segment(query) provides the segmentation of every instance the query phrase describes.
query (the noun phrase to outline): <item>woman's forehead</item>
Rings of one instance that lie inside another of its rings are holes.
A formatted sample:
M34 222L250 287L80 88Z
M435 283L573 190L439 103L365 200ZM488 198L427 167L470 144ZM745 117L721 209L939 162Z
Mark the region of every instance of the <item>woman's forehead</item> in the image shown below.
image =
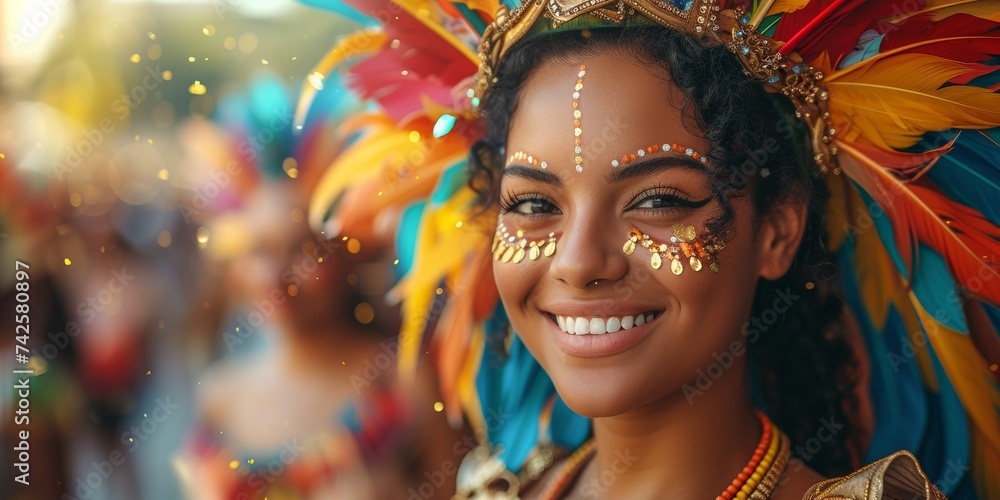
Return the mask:
M511 120L507 143L508 151L526 149L547 160L558 161L562 156L580 153L587 162L610 167L612 159L654 144L682 144L700 151L707 150L707 140L690 131L693 120L682 118L683 96L663 69L645 66L632 58L609 53L567 62L547 62L534 71L522 87L517 108Z

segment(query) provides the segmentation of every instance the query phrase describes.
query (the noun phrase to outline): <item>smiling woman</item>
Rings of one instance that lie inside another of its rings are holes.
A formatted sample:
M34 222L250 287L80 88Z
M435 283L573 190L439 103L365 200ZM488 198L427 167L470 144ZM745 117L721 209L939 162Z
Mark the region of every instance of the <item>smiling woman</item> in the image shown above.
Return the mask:
M990 496L1000 491L991 471L1000 467L997 313L1000 294L981 285L996 275L1000 217L975 184L996 195L1000 97L996 92L996 59L980 43L996 43L998 21L975 5L916 5L904 13L885 2L554 0L546 2L389 2L398 22L384 22L387 42L359 64L344 67L359 91L378 102L363 120L364 135L331 169L314 199L313 220L346 234L366 227L377 209L403 210L398 233L404 279L392 296L405 298L400 362L404 373L426 352L439 368L445 408L454 420L465 417L480 434L483 446L469 454L458 477L460 498L922 498ZM428 155L403 167L388 159L403 153L406 136ZM350 4L375 17L387 7L377 0L356 0ZM384 165L381 177L359 168L363 164ZM385 182L417 170L412 182ZM379 193L374 210L363 193ZM468 163L453 151L470 148ZM947 22L949 38L933 34ZM953 463L970 464L957 475ZM387 78L398 67L405 78Z
M648 26L554 34L519 45L509 52L482 104L488 130L477 157L484 207L499 195L500 212L494 265L497 287L513 328L551 378L562 399L575 412L594 419L597 457L582 473L578 486L608 467L600 450L630 449L647 462L660 450L700 448L706 452L682 457L705 467L668 467L668 460L654 483L625 470L608 494L640 496L668 490L692 499L718 495L714 485L726 485L752 456L761 433L750 392L749 365L771 356L781 362L754 366L772 383L762 397L772 416L800 442L815 433L824 415L843 423L854 404L853 363L846 341L831 325L840 308L826 304L829 279L808 279L820 261L819 228L807 228L806 217L826 199L822 182L801 166L811 157L797 158L791 128L779 129L786 117L759 86L750 85L738 62L721 47L706 49L681 33ZM735 356L696 402L682 391L712 359L745 339L740 330L750 317L762 315L765 300L753 309L753 297L768 297L775 280L785 276L794 263L795 290L803 296L787 316L816 310L811 326L795 319L768 332L767 341L747 348L751 357ZM519 261L516 272L503 272L518 260L505 258L503 250L552 234L557 243L551 259ZM845 431L809 461L828 473L846 472L850 465ZM621 123L613 148L591 148L590 137L600 137L600 123ZM788 473L796 497L819 477L805 469ZM758 146L770 140L781 146L767 158L767 177L748 159L768 154ZM649 279L631 287L628 299L616 285L649 268ZM737 166L751 168L752 180L739 182ZM802 286L808 281L822 286L807 293ZM533 155L513 154L504 161L503 148ZM814 237L797 251L806 230ZM506 233L516 233L522 240L505 241ZM804 343L793 339L811 331ZM801 393L804 380L813 391Z

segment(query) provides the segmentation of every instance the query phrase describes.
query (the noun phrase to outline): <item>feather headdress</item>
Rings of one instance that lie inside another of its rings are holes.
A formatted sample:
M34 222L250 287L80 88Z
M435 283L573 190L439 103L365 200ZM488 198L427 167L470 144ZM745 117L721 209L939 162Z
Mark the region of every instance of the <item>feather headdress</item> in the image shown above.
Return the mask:
M871 393L876 412L876 430L867 458L877 458L901 448L913 450L950 496L1000 497L1000 370L1000 257L1000 60L1000 3L995 1L913 0L901 4L858 0L785 0L754 2L699 0L553 0L520 5L517 1L313 0L308 3L342 11L348 6L371 27L344 37L322 62L311 79L339 78L372 105L343 124L338 132L353 142L330 166L314 195L310 215L314 227L332 237L361 230L386 213L396 217L400 280L390 297L403 303L400 369L411 372L420 359L432 359L439 370L446 409L454 420L464 415L498 448L505 467L516 472L541 441L574 449L589 435L589 422L564 406L544 371L515 337L509 339L493 281L489 245L494 227L476 212L475 195L466 183L468 150L480 136L475 108L497 60L519 39L552 30L581 28L568 21L586 14L597 24L627 23L632 15L726 44L762 84L788 96L811 129L818 168L846 175L827 175L833 194L828 212L831 248L844 268L847 302L860 321L872 366ZM309 109L316 82L305 87L299 115Z

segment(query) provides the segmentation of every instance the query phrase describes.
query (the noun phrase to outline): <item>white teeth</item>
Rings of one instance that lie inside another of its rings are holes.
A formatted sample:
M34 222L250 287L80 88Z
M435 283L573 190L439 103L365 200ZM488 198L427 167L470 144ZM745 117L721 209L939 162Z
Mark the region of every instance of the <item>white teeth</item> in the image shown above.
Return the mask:
M564 316L556 316L556 320L559 327L563 332L576 335L613 333L622 330L628 330L634 327L642 325L653 320L656 315L655 313L648 313L631 316L603 318L591 318Z
M605 320L601 318L592 318L590 321L590 330L591 334L603 334L607 332L606 327Z
M607 320L606 324L606 328L608 333L613 333L619 331L621 328L621 324L620 320L616 317L612 317Z
M634 325L635 318L632 316L624 316L621 321L621 325L622 329L627 330L631 329Z

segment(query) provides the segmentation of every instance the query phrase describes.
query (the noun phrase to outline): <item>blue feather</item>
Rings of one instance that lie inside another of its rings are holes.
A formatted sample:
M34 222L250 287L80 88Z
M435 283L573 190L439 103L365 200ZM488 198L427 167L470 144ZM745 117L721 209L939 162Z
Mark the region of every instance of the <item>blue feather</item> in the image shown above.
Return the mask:
M940 159L927 174L928 178L949 197L980 212L994 224L1000 226L1000 203L996 203L1000 196L1000 149L997 145L1000 141L1000 129L993 129L986 131L962 131L954 145L954 149ZM935 143L941 144L947 141L947 135L938 134L925 138L919 146L924 147L931 146ZM990 135L992 139L988 138L984 133Z

